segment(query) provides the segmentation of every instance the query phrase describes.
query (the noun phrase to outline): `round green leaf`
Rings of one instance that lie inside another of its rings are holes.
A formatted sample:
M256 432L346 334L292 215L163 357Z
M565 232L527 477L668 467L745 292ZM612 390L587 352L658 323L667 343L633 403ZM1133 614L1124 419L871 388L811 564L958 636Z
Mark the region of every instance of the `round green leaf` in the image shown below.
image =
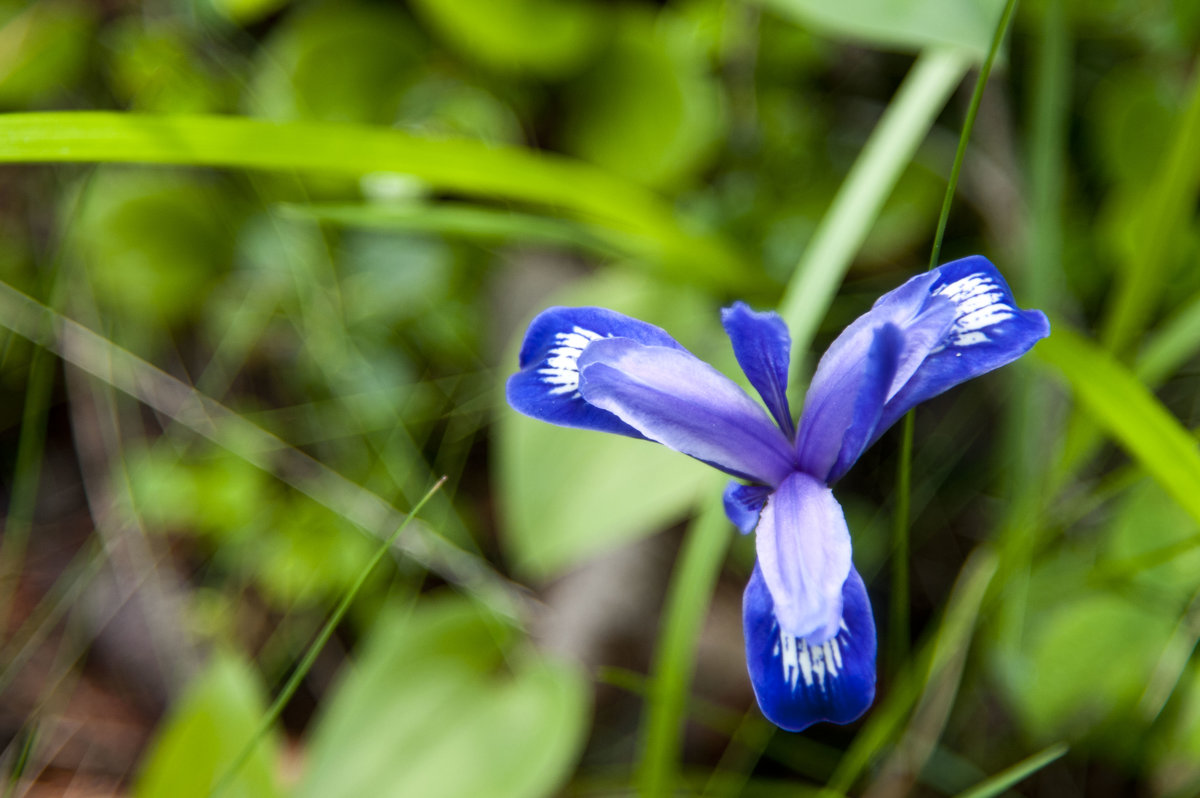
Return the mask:
M587 723L586 683L572 666L541 659L519 643L516 632L482 608L462 598L425 599L408 617L387 617L369 634L363 654L353 668L347 668L314 729L308 770L296 794L300 798L348 798L352 796L446 798L534 798L552 793L567 775L581 747Z
M726 126L720 92L706 62L703 43L685 24L666 15L662 20L638 13L623 17L621 31L605 54L583 75L572 91L562 137L565 149L628 179L654 186L670 186L694 176L713 156Z
M414 8L445 41L465 56L485 66L504 72L527 73L549 78L557 77L573 71L594 53L606 35L606 19L599 6L583 0L414 0Z
M150 746L133 790L134 798L204 798L257 732L264 712L264 691L256 673L243 662L228 655L218 654L188 688L172 709ZM258 745L222 794L227 798L270 798L283 794L276 780L279 741L269 734Z

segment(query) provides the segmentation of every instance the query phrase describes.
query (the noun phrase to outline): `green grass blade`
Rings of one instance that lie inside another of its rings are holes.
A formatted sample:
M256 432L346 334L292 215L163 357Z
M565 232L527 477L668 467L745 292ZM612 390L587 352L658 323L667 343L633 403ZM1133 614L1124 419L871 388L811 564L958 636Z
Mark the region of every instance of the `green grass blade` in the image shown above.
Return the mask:
M791 330L793 360L798 363L811 346L813 338L855 254L861 246L900 175L969 66L970 58L958 50L934 49L925 52L918 58L843 182L796 268L778 309Z
M1112 292L1112 303L1103 325L1101 338L1105 347L1120 354L1143 330L1169 281L1167 271L1170 251L1193 215L1197 192L1200 188L1200 147L1195 146L1200 137L1200 69L1192 78L1190 97L1179 118L1168 149L1136 219L1136 245L1130 248L1130 258L1123 264Z
M645 241L667 260L689 262L692 278L728 287L742 283L751 267L718 240L684 231L670 206L654 193L579 161L513 146L496 146L475 140L422 138L396 130L359 125L299 122L280 123L248 118L193 115L157 116L108 112L47 112L0 115L0 163L67 162L118 162L223 167L255 170L330 173L358 176L381 172L398 172L414 176L437 190L534 204L555 213L575 217Z
M372 557L360 572L310 646L265 714L260 726L222 776L216 782L208 795L216 796L224 792L251 757L259 743L274 726L283 710L315 662L317 657L340 623L369 577L415 517L446 481L446 477L441 477L416 504L397 528L376 550Z
M1134 374L1147 385L1158 385L1179 368L1200 349L1200 295L1196 295L1189 303L1167 320L1147 339L1144 347L1134 363Z
M970 556L959 574L940 623L924 644L919 655L910 661L883 703L874 710L868 723L855 739L829 783L831 789L846 794L874 759L897 741L875 784L893 786L915 781L940 738L957 694L962 672L986 594L997 572L999 558L990 547L980 547ZM906 731L897 739L897 734L903 725Z
M959 794L956 798L993 798L1066 754L1069 749L1065 743L1058 743L1011 766L989 778L969 790Z
M723 509L722 493L716 484L708 492L711 497L689 527L686 541L671 579L643 722L643 744L637 774L640 795L650 798L672 794L677 787L684 717L694 664L695 647L732 534Z
M915 413L911 409L904 418L896 484L896 504L893 523L891 614L888 635L890 665L894 671L907 656L909 636L909 531L910 517L911 466ZM932 246L928 269L937 267L943 240L967 148L989 76L1016 5L1016 0L1007 1L995 26L989 49L978 74L960 133L952 168L947 184Z
M915 416L912 410L904 415L902 424L900 450L898 456L893 519L893 536L891 549L892 571L888 639L887 669L889 674L897 674L908 657L910 648L909 580L911 496L911 471Z
M1068 148L1066 135L1070 110L1071 38L1061 0L1050 0L1045 7L1034 49L1035 66L1026 83L1030 98L1028 249L1028 261L1021 275L1031 306L1048 309L1062 306L1063 190ZM1053 458L1047 456L1046 442L1061 440L1057 413L1047 411L1059 405L1054 386L1023 365L1013 371L1014 391L1006 416L1006 462L1012 464L1007 470L1007 506L997 532L1001 554L1005 600L998 609L998 636L1010 650L1019 650L1027 616L1025 611L1028 581L1035 548L1044 537L1047 490Z
M289 204L280 207L284 215L330 223L347 227L400 232L427 232L487 242L528 242L578 248L606 257L619 253L644 254L644 249L637 247L637 239L629 238L604 228L571 221L456 203L407 202L359 204L335 203Z
M978 74L959 138L951 172L948 182L931 251L929 270L937 266L944 235L971 133L975 122L990 73L1016 6L1016 0L1008 0L1005 5L995 27L989 49Z
M25 556L32 525L42 467L47 421L57 364L55 358L43 348L37 346L31 353L19 436L12 478L11 498L3 527L4 533L0 541L0 628L6 628L11 601L25 563Z
M1200 524L1200 452L1192 435L1131 372L1098 346L1086 340L1060 319L1053 323L1054 334L1039 344L1034 350L1039 359L1057 369L1066 380L1078 401L1101 427L1113 437L1164 489L1193 518Z

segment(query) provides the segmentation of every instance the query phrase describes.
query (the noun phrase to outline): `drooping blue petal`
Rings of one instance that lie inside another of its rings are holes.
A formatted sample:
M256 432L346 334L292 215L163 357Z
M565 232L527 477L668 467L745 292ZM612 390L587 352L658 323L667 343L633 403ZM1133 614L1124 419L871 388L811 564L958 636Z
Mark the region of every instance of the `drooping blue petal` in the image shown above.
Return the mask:
M831 360L828 353L822 360L818 372L820 379L815 378L808 394L797 438L797 454L803 470L828 484L837 481L858 458L875 432L907 343L899 327L889 321L864 332L870 334L870 343L859 357L856 346L842 350L843 361Z
M642 434L606 410L589 405L578 391L578 358L594 341L614 337L626 338L645 344L682 350L681 346L662 329L613 311L595 307L552 307L538 315L530 324L519 355L520 370L507 382L507 398L510 405L523 414L558 425L604 431L641 438Z
M1036 342L1049 334L1049 323L1044 314L1036 310L1022 310L1016 304L1010 289L996 268L985 257L973 256L946 264L930 272L936 277L929 289L931 302L948 302L953 309L953 322L910 375L898 375L874 436L879 435L912 407L965 381L1012 362L1031 349Z
M841 590L843 611L837 634L826 640L797 638L783 632L776 618L772 597L760 570L756 567L744 593L743 615L747 666L758 704L767 719L785 730L800 731L817 722L849 723L861 716L873 701L875 690L876 633L866 589L857 571L852 568Z
M851 541L841 506L824 483L804 472L795 472L787 477L768 499L761 513L756 530L756 548L758 567L772 597L775 616L782 630L793 637L826 640L837 632L842 616L842 587L851 568Z
M742 534L748 534L754 530L758 523L761 510L772 490L769 486L756 484L746 485L732 480L727 486L723 495L724 508L727 516Z
M737 302L722 311L722 323L731 341L737 361L786 436L792 438L795 432L787 397L788 373L790 362L790 335L783 319L773 312L754 312L743 302Z
M707 364L682 349L643 345L627 338L613 338L593 342L578 359L580 377L579 390L588 403L611 413L646 437L742 478L777 486L796 467L791 445L762 409L741 388Z

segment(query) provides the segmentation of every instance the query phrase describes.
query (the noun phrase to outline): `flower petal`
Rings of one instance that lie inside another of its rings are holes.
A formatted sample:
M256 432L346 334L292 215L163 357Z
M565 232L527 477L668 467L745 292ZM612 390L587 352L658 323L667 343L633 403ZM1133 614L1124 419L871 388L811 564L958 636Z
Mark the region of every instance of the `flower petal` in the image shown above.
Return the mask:
M782 431L789 438L794 436L795 431L786 393L790 360L790 335L784 321L775 312L754 312L743 302L737 302L732 306L722 310L722 323L731 341L737 361L761 397Z
M1049 334L1049 323L1044 314L1036 310L1021 310L1016 304L1010 289L996 268L985 257L973 256L946 264L930 272L936 277L929 289L931 301L948 301L954 310L953 322L910 375L898 375L875 434L876 438L902 415L917 404L939 394L960 383L1012 362L1031 349L1036 342Z
M579 358L580 393L589 404L609 412L648 438L703 461L733 475L753 481L776 485L797 466L790 444L759 405L731 380L684 350L657 346L646 346L624 337L593 342Z
M758 523L761 511L771 491L770 486L754 484L746 485L732 480L727 486L723 494L724 508L727 516L743 535L753 531Z
M606 410L589 405L578 391L578 357L596 340L614 337L627 338L641 343L683 350L681 346L662 329L610 310L594 307L552 307L538 315L531 323L524 340L519 357L520 371L510 378L507 385L507 397L510 405L523 414L558 425L598 430L641 438L642 434Z
M852 568L841 589L843 611L837 634L821 643L784 633L776 618L771 594L757 566L744 593L743 616L747 664L757 701L767 719L785 730L799 731L817 722L849 723L861 716L872 703L875 691L876 634L868 596L860 575Z
M860 357L856 348L843 350L844 361L831 361L828 353L822 360L806 401L797 438L797 453L803 470L829 484L835 482L858 458L875 432L897 370L908 347L906 338L895 324L887 322L863 333L870 333L869 345Z
M1050 331L1043 313L1018 309L1006 283L992 264L982 257L975 256L947 264L917 276L878 299L872 309L848 326L824 354L815 373L801 418L797 447L806 470L817 475L829 463L828 482L836 481L859 454L913 406L957 384L1017 359ZM855 453L852 446L843 451L844 432L853 423L863 428L856 404L852 414L844 397L862 395L858 390L848 393L872 367L870 361L877 331L890 324L899 328L904 342L881 411L864 445Z
M836 633L842 616L842 586L851 568L851 542L842 510L829 488L809 474L796 472L787 477L766 502L756 528L756 548L759 568L772 597L777 619L782 630L793 637L824 641Z

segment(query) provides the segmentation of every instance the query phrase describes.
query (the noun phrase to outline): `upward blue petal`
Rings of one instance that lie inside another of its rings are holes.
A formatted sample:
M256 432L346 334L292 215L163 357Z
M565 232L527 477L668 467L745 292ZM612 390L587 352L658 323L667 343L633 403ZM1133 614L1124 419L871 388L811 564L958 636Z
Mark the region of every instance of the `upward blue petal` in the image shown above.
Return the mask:
M834 483L857 460L876 431L889 392L906 347L906 338L896 324L885 322L879 326L862 332L867 345L861 354L855 349L844 348L832 359L828 353L822 360L807 397L797 438L797 454L803 470L826 483Z
M682 350L681 346L668 334L660 328L607 309L594 307L552 307L539 314L530 324L519 355L520 370L507 382L507 400L512 407L525 415L562 426L599 430L640 438L645 436L606 410L588 404L579 391L579 357L594 341L610 338L625 338L645 344Z
M817 722L849 723L862 715L873 701L875 690L876 633L868 596L860 575L852 568L842 588L842 623L834 636L826 640L796 638L783 632L776 618L772 597L757 565L744 593L743 614L747 667L759 706L767 719L785 730L800 731Z
M761 397L782 431L790 438L794 436L795 431L786 393L790 360L790 335L784 321L775 312L754 312L743 302L737 302L730 307L722 310L722 323L732 343L737 361Z

